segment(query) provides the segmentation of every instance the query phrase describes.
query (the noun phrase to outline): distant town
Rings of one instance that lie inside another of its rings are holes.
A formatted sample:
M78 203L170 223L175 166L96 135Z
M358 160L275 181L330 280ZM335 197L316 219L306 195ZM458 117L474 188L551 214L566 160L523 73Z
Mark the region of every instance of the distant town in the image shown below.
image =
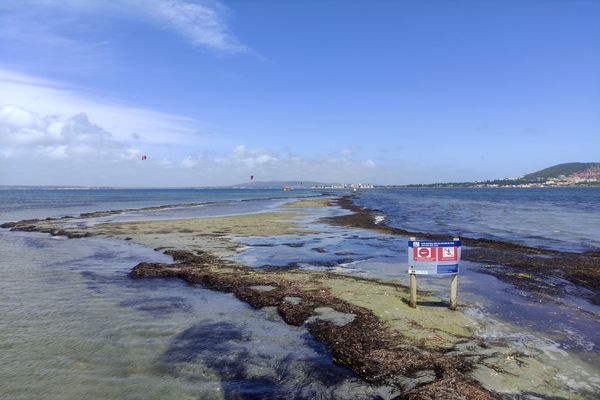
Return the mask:
M348 184L323 184L315 185L311 186L311 189L371 189L375 187L375 185L370 183L350 183Z
M495 188L499 187L510 188L562 187L571 187L600 186L600 163L563 163L536 172L521 176L494 180L465 182L402 185L401 187L412 187L416 188L423 187L437 188L450 187L489 188Z
M563 163L536 172L521 176L494 180L466 182L456 182L424 184L392 185L377 185L369 183L329 184L315 184L310 187L317 189L360 189L383 188L397 188L401 187L410 188L498 188L519 188L554 187L573 187L600 186L600 163Z

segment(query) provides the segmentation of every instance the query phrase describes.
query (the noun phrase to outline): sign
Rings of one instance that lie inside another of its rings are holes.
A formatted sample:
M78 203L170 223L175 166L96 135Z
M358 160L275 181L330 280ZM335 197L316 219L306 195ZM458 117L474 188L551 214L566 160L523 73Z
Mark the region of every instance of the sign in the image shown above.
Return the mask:
M408 248L409 274L428 274L432 275L443 274L457 274L461 253L461 240L443 241L434 241L428 240L424 241L410 240L408 243Z

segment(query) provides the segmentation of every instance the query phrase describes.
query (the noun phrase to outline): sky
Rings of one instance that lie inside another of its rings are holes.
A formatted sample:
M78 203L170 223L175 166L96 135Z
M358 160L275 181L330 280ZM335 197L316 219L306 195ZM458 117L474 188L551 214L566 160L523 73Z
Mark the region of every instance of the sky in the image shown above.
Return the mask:
M284 1L276 0L125 0L121 1L69 0L0 0L0 185L65 185L143 187L181 187L236 184L254 179L399 184L482 180L518 176L560 163L600 161L600 1L568 0L439 1L327 0Z

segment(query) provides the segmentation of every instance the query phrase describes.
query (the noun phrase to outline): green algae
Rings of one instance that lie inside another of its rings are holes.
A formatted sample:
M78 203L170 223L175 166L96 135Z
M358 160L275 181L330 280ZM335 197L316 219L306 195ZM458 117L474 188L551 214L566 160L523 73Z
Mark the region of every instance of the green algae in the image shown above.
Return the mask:
M331 200L327 198L318 198L316 199L307 199L299 200L283 204L278 207L280 208L308 208L329 207L331 204Z

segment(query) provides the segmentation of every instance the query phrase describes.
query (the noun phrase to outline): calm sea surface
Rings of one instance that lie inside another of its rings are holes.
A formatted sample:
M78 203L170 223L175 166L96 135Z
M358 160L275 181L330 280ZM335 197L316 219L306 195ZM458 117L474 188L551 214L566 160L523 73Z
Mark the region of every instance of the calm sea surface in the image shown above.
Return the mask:
M279 190L242 190L220 189L97 189L93 190L0 190L0 222L32 218L42 218L76 214L87 212L177 204L183 204L222 201L237 202L243 200L276 197L293 197L317 195L320 193L306 190L298 190L286 192Z
M600 188L553 188L499 189L377 189L359 191L356 199L357 203L379 210L388 224L409 230L505 240L567 251L600 250ZM0 222L31 218L41 218L112 209L135 208L159 205L220 201L238 202L247 199L309 196L318 195L319 191L303 190L285 192L280 190L181 189L108 189L104 190L0 190Z
M387 389L370 387L354 377L352 373L331 363L326 351L301 328L289 327L270 309L256 311L229 295L187 285L176 280L130 280L125 274L139 261L169 261L166 256L143 247L117 241L92 238L74 240L0 229L0 399L94 399L332 398L349 399L386 397ZM358 192L357 202L378 210L388 224L412 230L497 238L571 251L594 250L600 246L600 189L518 190L455 190L371 190ZM578 392L592 399L600 390L597 324L588 315L599 308L571 299L561 307L544 303L488 275L480 274L476 264L465 263L461 275L461 299L471 304L466 311L491 321L480 335L538 356L547 367L539 375L550 382L558 393ZM274 207L279 201L266 199L320 195L319 191L205 190L1 190L0 195L0 221L78 214L89 211L217 201L221 204L118 216L113 218L167 218L254 212ZM385 279L404 279L405 239L366 231L324 226L322 234L276 238L239 238L244 243L273 245L250 248L239 256L240 260L254 267L300 262L302 268L329 269ZM447 296L446 282L421 280L420 286ZM309 241L311 246L289 245Z
M385 217L387 224L411 231L441 233L479 238L486 238L503 240L566 251L581 251L600 250L600 188L495 188L483 189L420 189L366 190L359 193L357 203L380 210Z

